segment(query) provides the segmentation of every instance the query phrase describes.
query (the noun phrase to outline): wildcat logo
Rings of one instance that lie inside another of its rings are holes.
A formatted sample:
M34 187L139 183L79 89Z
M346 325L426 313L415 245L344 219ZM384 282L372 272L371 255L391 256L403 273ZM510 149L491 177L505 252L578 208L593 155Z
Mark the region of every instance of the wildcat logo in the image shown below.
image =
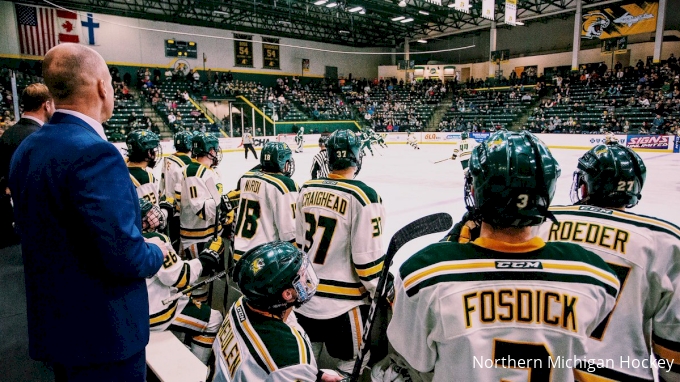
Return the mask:
M581 36L590 39L595 38L600 38L602 33L611 23L608 17L602 13L598 12L594 12L583 15L582 31L586 34Z
M497 269L543 269L541 261L495 261L495 265Z

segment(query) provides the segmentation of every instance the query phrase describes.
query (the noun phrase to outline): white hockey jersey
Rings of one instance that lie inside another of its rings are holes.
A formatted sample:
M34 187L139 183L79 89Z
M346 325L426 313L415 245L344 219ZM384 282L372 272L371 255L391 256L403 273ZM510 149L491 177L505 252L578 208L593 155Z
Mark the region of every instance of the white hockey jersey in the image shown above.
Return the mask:
M153 174L150 168L128 167L130 173L130 177L136 189L139 198L143 198L155 205L158 205L161 199L160 186L158 179Z
M652 368L641 366L636 362L650 359L650 351L655 351L657 359L674 359L674 366L680 374L680 270L680 228L670 223L654 218L626 212L590 206L556 206L551 208L559 223L546 222L539 228L539 235L546 240L571 242L597 254L616 272L622 287L614 310L590 336L588 343L588 358L616 360L600 367L588 369L582 366L577 373L591 373L597 376L622 381L653 381ZM665 374L664 367L660 365L660 374ZM632 362L618 362L629 358ZM594 378L590 375L586 380Z
M160 188L161 193L169 203L174 204L175 200L175 196L178 190L181 189L181 185L183 177L183 171L192 161L189 155L182 153L175 153L165 158L164 163Z
M358 180L350 180L331 174L328 178L307 181L302 187L298 201L298 211L296 221L298 247L307 253L319 278L319 283L315 296L308 302L297 310L300 314L310 318L327 319L339 316L357 306L369 303L369 298L374 295L384 258L382 229L385 222L385 212L380 196L370 187Z
M185 248L192 244L207 242L217 233L221 234L222 226L216 219L217 210L221 201L222 185L218 175L214 170L194 161L185 168L178 198L180 203L180 237Z
M245 252L261 244L277 240L286 241L293 241L295 237L295 205L297 200L299 188L294 180L280 173L270 173L255 171L249 171L239 180L238 189L240 193L239 210L237 214L234 243L234 260L238 261Z
M596 255L576 245L567 243L545 243L538 237L524 243L510 244L487 238L479 238L473 242L465 244L445 242L433 244L418 252L402 264L395 278L395 297L392 319L386 332L393 347L412 367L421 372L435 371L433 382L471 381L551 381L568 382L574 380L572 369L575 357L581 359L586 352L586 338L613 308L620 284L613 271Z
M454 146L453 153L457 155L457 159L463 160L467 160L470 158L473 148L479 144L475 139L470 138L455 142L453 146Z
M149 302L150 331L161 331L167 329L177 315L183 311L190 299L187 295L167 305L162 304L162 300L166 299L197 281L202 271L202 265L198 259L194 259L187 261L181 260L170 245L167 245L169 254L164 260L163 265L155 275L146 279ZM145 238L159 237L165 244L170 242L168 237L159 233L151 232L153 233L143 233Z
M248 309L242 297L231 306L212 347L216 356L214 382L250 382L254 381L273 382L315 382L318 370L309 339L299 326L290 324L272 316L265 316Z

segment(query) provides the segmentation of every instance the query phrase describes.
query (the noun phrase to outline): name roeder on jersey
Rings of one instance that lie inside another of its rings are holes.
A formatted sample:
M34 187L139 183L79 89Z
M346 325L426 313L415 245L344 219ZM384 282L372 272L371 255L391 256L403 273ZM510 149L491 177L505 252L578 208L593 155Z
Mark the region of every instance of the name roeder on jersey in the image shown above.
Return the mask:
M575 243L599 255L616 273L621 285L621 289L614 310L590 335L588 343L588 358L607 361L594 368L578 367L579 372L587 372L602 377L623 381L652 380L653 376L650 362L650 338L660 375L671 369L680 374L680 345L680 272L680 228L663 220L627 212L585 205L577 206L555 206L550 208L559 223L546 223L540 227L539 235L547 240Z
M297 311L304 316L317 319L327 319L339 316L357 306L368 303L368 297L374 295L380 273L383 267L382 230L385 213L380 196L370 187L358 180L336 179L309 180L302 186L298 201L297 228L296 236L298 245L309 257L320 280L315 296Z

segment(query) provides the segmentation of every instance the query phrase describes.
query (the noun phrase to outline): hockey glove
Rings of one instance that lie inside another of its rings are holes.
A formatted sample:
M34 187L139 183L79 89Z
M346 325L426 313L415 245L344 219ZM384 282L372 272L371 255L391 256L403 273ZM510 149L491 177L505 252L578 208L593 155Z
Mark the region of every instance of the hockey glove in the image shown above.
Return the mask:
M223 261L224 260L222 255L224 251L224 246L221 236L216 239L211 241L208 246L201 251L198 258L201 263L203 268L201 276L207 276L217 269L224 268Z
M454 151L451 157L452 160L455 160L456 159L458 155L458 151L459 151L458 149L454 149Z
M440 241L446 242L450 242L467 243L474 240L479 237L481 228L475 221L471 219L469 212L466 212L458 223L456 223L447 235Z

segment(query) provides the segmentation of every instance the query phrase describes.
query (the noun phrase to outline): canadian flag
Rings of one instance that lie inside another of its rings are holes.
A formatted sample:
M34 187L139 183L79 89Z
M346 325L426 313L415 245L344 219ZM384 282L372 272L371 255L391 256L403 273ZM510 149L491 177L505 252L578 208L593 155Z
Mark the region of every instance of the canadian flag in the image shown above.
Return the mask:
M57 19L59 30L58 34L60 43L79 43L79 37L80 33L79 29L78 14L76 13L63 10L57 10Z

